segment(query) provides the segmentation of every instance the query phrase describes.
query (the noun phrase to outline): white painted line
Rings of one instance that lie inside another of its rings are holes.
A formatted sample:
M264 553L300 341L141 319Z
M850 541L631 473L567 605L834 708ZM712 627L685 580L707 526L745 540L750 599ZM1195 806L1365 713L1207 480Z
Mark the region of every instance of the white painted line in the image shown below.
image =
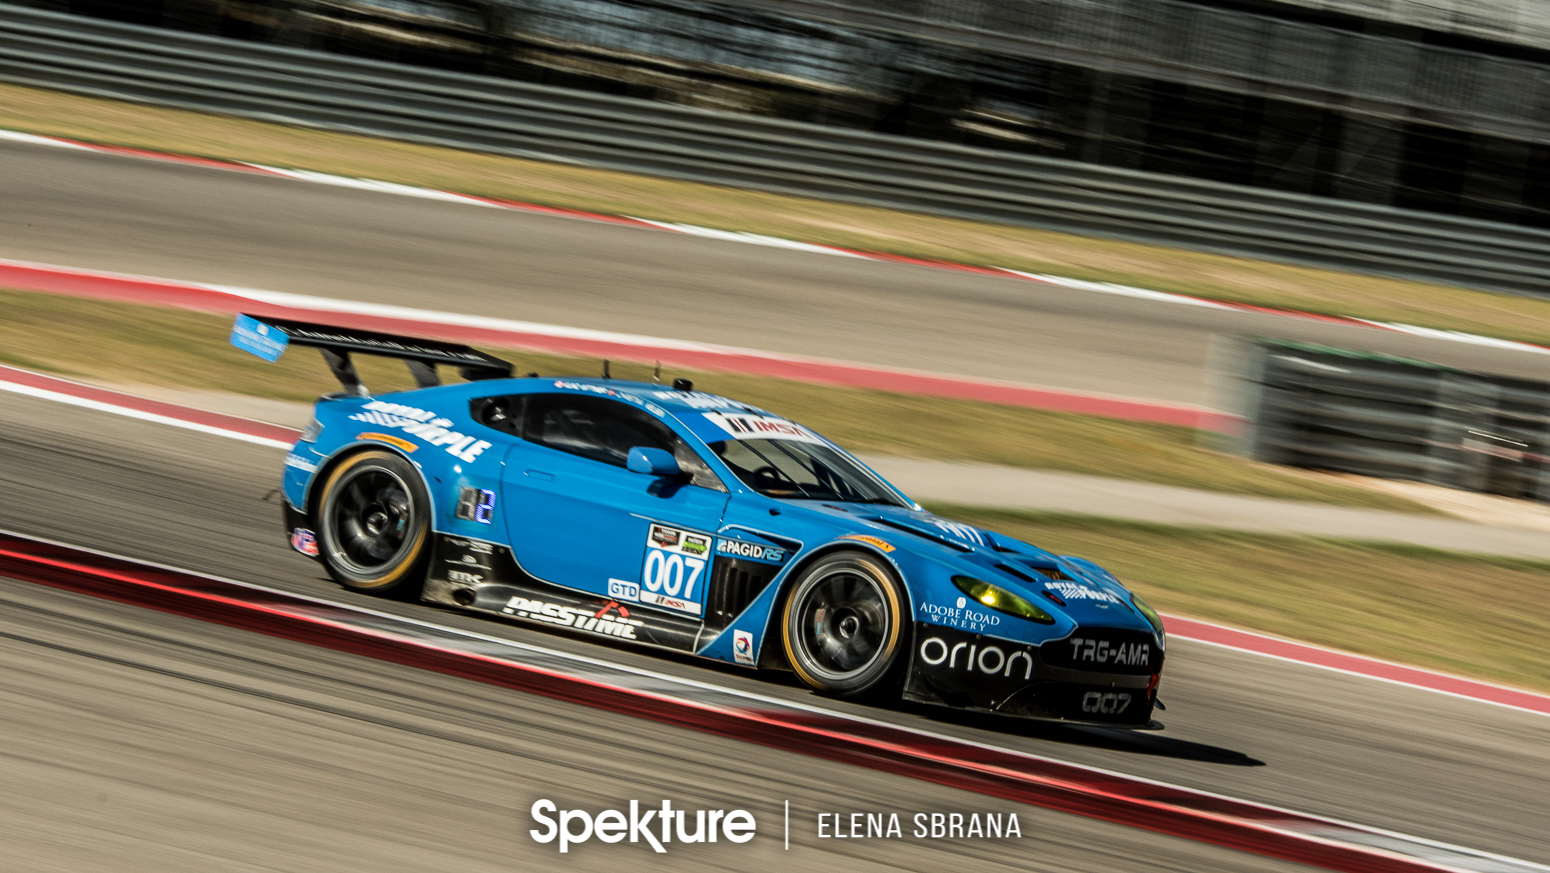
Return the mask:
M630 216L624 216L632 220L659 228L701 237L772 247L789 249L868 260L875 260L865 255L836 248L746 232L726 231L686 224L657 221Z
M5 140L24 143L89 151L101 151L92 147L51 137L41 136L19 132L0 129L0 140Z
M312 171L287 169L246 162L241 162L245 165L276 175L297 180L350 188L435 200L440 200L492 208L503 208L496 204L468 196L443 191L363 178L347 177Z
M1522 342L1490 337L1458 331L1428 328L1400 323L1381 322L1362 319L1351 319L1368 325L1406 333L1426 338L1452 341L1538 354L1550 354L1550 348Z
M1149 300L1225 310L1235 310L1239 308L1231 305L1182 295L1110 283L1086 281L1051 275L1031 273L1007 268L995 268L1008 273L1043 283L1076 289Z
M230 438L262 446L287 450L291 448L291 443L194 422L99 401L82 398L60 392L0 380L0 390L101 412L105 412L143 421L177 427L188 430Z

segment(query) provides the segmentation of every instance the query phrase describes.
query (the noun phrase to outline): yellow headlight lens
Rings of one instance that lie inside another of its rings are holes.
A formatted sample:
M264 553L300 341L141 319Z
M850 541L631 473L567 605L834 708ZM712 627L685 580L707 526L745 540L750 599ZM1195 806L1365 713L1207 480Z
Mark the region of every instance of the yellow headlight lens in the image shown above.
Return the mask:
M1131 592L1131 602L1135 607L1147 620L1154 628L1159 635L1164 635L1163 623L1158 613L1138 595Z
M971 598L987 607L1006 614L1043 624L1054 624L1054 618L1036 605L1014 593L991 583L965 576L954 576L952 580L955 586Z

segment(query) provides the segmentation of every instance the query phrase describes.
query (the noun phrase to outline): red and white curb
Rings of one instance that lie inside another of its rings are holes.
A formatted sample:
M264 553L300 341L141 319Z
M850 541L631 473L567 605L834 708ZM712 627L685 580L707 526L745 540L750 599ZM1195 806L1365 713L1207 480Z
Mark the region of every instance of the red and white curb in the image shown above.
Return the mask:
M0 532L0 576L159 610L699 731L1019 802L1348 873L1426 873L1430 871L1550 873L1550 867L1408 835L1103 770L813 706L324 600Z
M1170 636L1306 666L1390 683L1541 715L1550 715L1550 696L1238 629L1187 617L1164 614L1165 624ZM300 431L241 417L211 412L91 386L12 367L0 366L0 390L275 448L287 451L300 435Z
M1176 304L1354 325L1437 339L1539 354L1550 354L1550 347L1457 331L1235 302L1108 283L1010 269L919 258L791 240L746 232L720 230L693 225L553 207L517 201L484 197L375 180L242 162L203 158L86 142L0 129L1 140L192 164L205 167L251 172L309 182L433 200L649 228L735 242L815 253L996 275L1070 289Z
M1550 696L1509 687L1285 639L1175 615L1164 614L1165 626L1170 636L1325 670L1366 678L1541 715L1550 715Z
M689 341L239 287L173 280L0 259L0 287L229 314L240 312L387 332L410 334L467 343L512 347L557 354L663 364L672 367L773 377L809 383L961 399L1234 433L1240 421L1237 417L1192 406L821 359Z

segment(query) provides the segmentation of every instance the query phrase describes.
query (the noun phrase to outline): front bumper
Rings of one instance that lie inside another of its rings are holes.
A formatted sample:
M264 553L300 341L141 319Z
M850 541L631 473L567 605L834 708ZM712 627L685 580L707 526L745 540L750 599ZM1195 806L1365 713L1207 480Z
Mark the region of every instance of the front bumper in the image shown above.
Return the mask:
M912 657L903 695L906 700L967 710L1074 723L1136 728L1156 727L1151 719L1163 657L1150 633L1128 629L1080 628L1068 636L1039 645L1025 644L916 621Z

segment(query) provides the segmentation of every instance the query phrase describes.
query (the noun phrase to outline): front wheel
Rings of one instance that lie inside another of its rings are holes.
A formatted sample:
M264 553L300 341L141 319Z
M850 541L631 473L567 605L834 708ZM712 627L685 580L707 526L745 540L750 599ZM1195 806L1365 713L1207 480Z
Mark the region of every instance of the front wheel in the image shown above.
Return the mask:
M368 593L412 597L419 591L429 550L430 502L417 470L403 457L383 450L369 450L347 457L327 476L318 505L321 556L330 574L345 587Z
M840 553L820 559L803 574L787 597L782 628L785 653L799 679L820 693L847 697L886 692L897 682L906 633L905 593L895 576L878 560L863 553Z

